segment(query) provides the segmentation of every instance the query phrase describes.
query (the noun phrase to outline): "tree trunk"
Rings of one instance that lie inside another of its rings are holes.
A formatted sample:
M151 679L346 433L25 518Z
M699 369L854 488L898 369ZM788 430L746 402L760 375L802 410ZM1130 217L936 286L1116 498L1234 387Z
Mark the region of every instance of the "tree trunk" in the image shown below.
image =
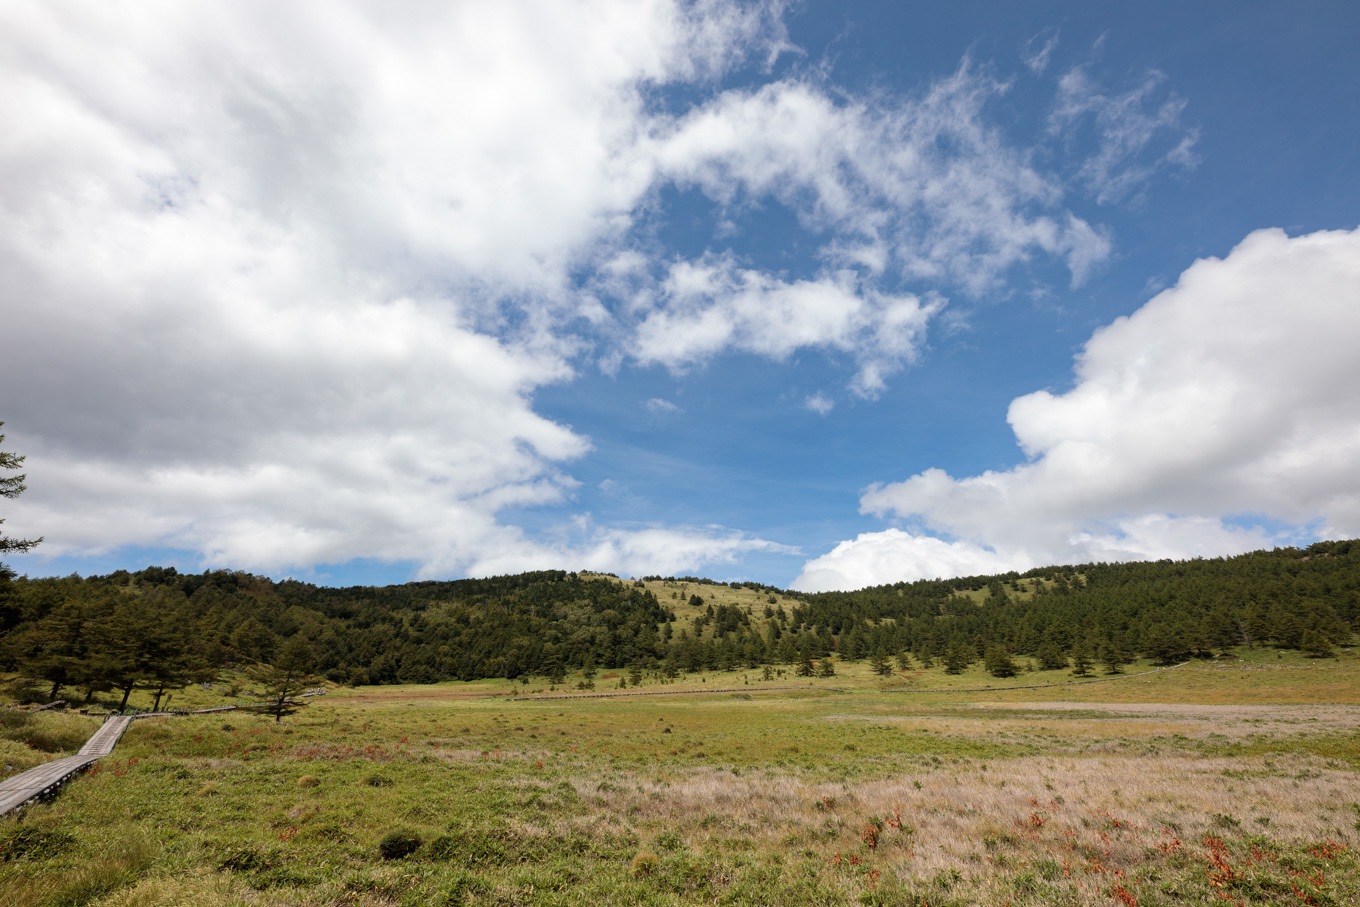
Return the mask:
M61 681L55 681L53 684L52 690L48 699L49 702L54 702L61 686Z
M157 690L152 711L158 711L164 690L164 685L161 685Z
M135 681L134 683L130 683L125 687L123 697L118 710L120 712L125 711L129 697L132 690L135 685Z

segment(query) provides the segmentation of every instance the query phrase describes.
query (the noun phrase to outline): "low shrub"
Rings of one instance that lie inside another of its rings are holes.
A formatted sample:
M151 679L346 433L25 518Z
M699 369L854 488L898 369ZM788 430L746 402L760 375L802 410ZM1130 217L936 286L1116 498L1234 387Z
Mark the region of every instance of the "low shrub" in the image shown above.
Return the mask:
M381 858L385 860L402 859L418 850L423 845L423 840L419 834L409 829L399 829L388 832L378 844L378 852Z

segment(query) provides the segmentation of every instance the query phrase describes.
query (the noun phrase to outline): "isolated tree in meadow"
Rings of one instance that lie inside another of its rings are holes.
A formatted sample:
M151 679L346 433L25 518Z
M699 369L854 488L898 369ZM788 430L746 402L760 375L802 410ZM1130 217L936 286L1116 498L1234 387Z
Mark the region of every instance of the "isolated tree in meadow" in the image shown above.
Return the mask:
M314 653L307 641L300 636L292 636L281 646L272 665L258 665L249 671L250 677L264 686L265 702L254 710L276 717L276 722L286 715L294 713L307 703L299 697L314 680L311 673L315 663Z
M984 658L984 665L988 673L997 678L1004 678L1016 676L1017 671L1016 667L1006 650L999 646L992 646L987 648Z
M795 670L796 676L807 677L814 676L815 670L810 651L804 650L800 656Z
M821 660L817 669L817 677L827 678L835 676L835 668L831 659L828 657Z
M893 672L893 667L891 662L888 657L880 653L875 653L870 660L870 666L872 671L876 674L886 677L891 676Z
M911 655L904 650L896 656L897 668L902 671L910 671L912 667Z
M1077 676L1088 676L1093 665L1091 647L1086 638L1078 636L1073 644L1070 655L1073 669L1072 673Z
M1301 649L1306 656L1313 658L1334 657L1335 653L1330 642L1326 636L1316 630L1311 629L1302 634Z
M1123 666L1129 663L1130 657L1118 641L1111 639L1106 639L1100 644L1098 656L1101 663L1105 665L1107 673L1113 675L1122 673Z

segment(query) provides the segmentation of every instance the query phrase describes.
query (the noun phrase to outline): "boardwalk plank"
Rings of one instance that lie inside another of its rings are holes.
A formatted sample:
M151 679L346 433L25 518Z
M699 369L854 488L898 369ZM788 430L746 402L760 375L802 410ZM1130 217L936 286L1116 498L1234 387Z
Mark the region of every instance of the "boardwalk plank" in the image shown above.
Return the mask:
M108 720L89 739L77 755L55 760L33 768L0 782L0 815L4 815L52 792L104 756L110 755L133 718L120 716Z

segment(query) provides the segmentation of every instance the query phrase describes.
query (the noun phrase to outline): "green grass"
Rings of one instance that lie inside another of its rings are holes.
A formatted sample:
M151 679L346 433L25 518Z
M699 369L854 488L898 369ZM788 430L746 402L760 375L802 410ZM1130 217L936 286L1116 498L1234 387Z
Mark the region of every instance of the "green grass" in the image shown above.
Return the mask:
M241 713L137 721L114 755L52 802L0 823L0 902L7 905L306 904L364 905L441 904L1118 904L1121 891L1141 904L1220 904L1219 891L1245 904L1355 903L1360 896L1359 716L1356 657L1321 663L1270 654L1271 670L1222 672L1203 665L1108 684L988 693L889 694L864 665L842 665L820 690L764 693L750 670L685 679L688 687L739 686L741 694L565 700L511 700L506 681L335 691L281 723ZM45 713L0 723L1 741L47 758L78 744L95 719ZM950 678L935 669L919 685L987 685L979 671ZM1018 680L1066 679L1065 672L1035 672ZM30 751L21 734L53 749Z

